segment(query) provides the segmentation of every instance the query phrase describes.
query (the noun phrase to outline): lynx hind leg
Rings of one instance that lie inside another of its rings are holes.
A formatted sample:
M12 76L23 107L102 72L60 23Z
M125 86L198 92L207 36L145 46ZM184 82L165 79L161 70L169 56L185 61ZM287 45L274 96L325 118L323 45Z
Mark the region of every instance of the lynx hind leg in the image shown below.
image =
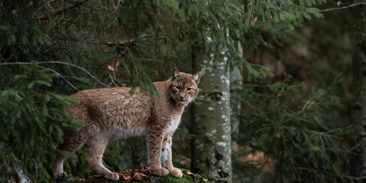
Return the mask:
M66 158L61 155L57 154L56 157L54 164L53 172L53 176L56 178L61 177L67 174L64 173L63 167L63 164L65 159Z
M91 136L89 135L95 133L96 129L91 127L86 127L77 132L75 132L65 133L64 138L64 143L60 145L59 150L66 151L72 153L76 151L81 148L88 139ZM53 176L56 178L65 175L63 168L63 166L65 158L64 156L58 153L56 156L55 163L54 161Z
M112 172L105 167L102 162L103 155L109 140L106 136L100 134L90 139L87 144L89 147L87 160L91 169L95 171L95 172L104 176L105 178L116 181L120 179L119 178L118 173Z

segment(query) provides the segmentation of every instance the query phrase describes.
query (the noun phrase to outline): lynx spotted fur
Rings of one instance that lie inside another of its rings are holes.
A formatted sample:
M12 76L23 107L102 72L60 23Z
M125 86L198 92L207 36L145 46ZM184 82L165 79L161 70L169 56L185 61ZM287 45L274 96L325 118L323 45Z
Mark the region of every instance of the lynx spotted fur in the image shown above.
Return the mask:
M196 98L199 91L198 86L200 73L193 75L181 72L174 69L172 77L165 81L152 83L159 92L160 96L155 96L139 90L138 88L131 92L131 88L127 87L122 87L91 89L81 91L73 95L80 103L65 107L72 118L82 120L86 125L79 131L65 132L64 143L60 145L59 149L66 151L73 152L81 148L84 144L88 144L88 155L87 160L92 170L108 179L115 180L119 179L118 174L107 169L102 162L102 157L108 143L109 139L118 138L125 138L133 136L146 136L148 151L148 157L152 173L161 176L169 174L177 177L181 177L182 173L180 169L174 167L172 163L172 136L179 124L181 116L185 107ZM53 175L57 177L64 174L63 167L63 163L66 158L61 155L57 155L54 165Z

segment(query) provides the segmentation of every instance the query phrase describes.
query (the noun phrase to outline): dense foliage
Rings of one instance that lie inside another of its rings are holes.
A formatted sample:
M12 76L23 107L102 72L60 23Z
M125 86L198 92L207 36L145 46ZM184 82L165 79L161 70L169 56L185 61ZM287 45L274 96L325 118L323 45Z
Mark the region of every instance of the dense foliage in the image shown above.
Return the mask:
M20 75L16 75L9 85L0 93L1 129L1 141L11 145L15 154L23 163L27 168L34 171L33 178L40 181L45 181L49 179L47 169L50 165L55 149L55 144L62 142L63 135L61 127L68 127L79 128L82 126L76 121L68 120L67 115L63 110L64 106L72 102L71 98L56 93L50 89L52 82L53 75L49 71L34 65L23 69L24 74Z
M245 112L241 116L240 132L236 138L239 143L246 141L245 146L239 146L239 153L265 152L266 156L258 162L252 161L247 168L250 170L263 171L268 175L260 177L266 181L275 182L343 182L352 180L352 178L347 176L348 168L348 157L351 151L344 142L344 138L351 132L351 127L344 124L334 124L337 122L333 116L328 115L333 112L335 106L339 105L339 98L333 94L334 90L334 83L325 90L319 89L311 92L299 106L291 107L292 99L298 95L299 90L299 86L280 83L276 84L256 85L248 86L246 90L241 91L243 105ZM255 177L250 178L253 174L246 172L237 172L245 174L243 175L253 182ZM237 166L243 166L238 155ZM253 106L254 101L258 102Z
M334 1L318 0L211 0L145 0L141 1L127 0L68 0L62 1L2 0L0 7L0 143L4 143L23 164L34 182L49 182L54 152L63 135L61 128L66 127L81 128L79 122L68 119L62 107L75 101L66 96L84 88L122 86L140 86L150 92L155 93L150 81L169 78L171 66L178 66L182 71L191 72L201 68L192 68L192 50L198 48L205 53L219 52L214 64L224 63L229 71L239 70L240 82L232 83L231 94L233 137L233 179L251 182L344 182L358 179L349 175L349 156L352 148L348 141L350 126L348 122L347 106L350 102L349 86L350 80L350 61L353 46L352 31L346 28L353 20L350 12L321 14L320 8L332 6ZM104 160L119 171L146 163L146 150L142 139L134 139L128 142L114 142L110 144ZM191 119L189 112L184 115L182 127L175 136L176 143L182 145L174 146L175 163L181 167L190 168L191 145L184 142L192 138L188 130ZM91 175L85 161L85 153L83 149L66 162L66 171L78 176ZM254 164L245 157L254 152L263 152L266 156ZM216 50L207 45L215 45Z

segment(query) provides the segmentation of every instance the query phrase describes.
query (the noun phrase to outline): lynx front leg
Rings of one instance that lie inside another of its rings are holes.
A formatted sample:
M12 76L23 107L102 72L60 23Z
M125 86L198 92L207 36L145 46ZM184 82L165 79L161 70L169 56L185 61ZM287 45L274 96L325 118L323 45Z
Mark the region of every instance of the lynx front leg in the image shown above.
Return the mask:
M169 135L165 137L163 141L163 145L161 155L162 163L163 167L167 168L169 172L172 176L178 177L182 177L183 174L182 173L180 169L174 167L172 161L172 147L171 149L172 143L172 137L173 136Z
M120 179L117 173L113 172L112 172L105 167L102 162L102 158L105 150L108 143L108 138L101 135L99 135L89 140L88 144L89 148L87 160L89 164L89 165L95 172L104 176L105 178L116 181Z
M169 171L161 166L161 159L160 161L162 145L163 137L163 133L159 130L158 132L155 128L154 130L150 130L147 135L147 139L148 153L150 166L153 174L157 175L162 176L169 174Z

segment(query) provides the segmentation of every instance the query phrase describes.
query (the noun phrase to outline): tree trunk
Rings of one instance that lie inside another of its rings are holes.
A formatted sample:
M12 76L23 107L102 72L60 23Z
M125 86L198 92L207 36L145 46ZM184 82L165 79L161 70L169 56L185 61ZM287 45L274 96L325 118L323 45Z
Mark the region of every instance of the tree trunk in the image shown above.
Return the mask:
M353 58L353 71L354 75L353 82L353 94L354 100L352 108L352 123L354 127L355 133L355 139L354 143L360 146L354 154L355 155L352 160L352 173L356 176L366 176L366 7L358 7L355 12L358 22L356 26L357 34L355 34L355 40L359 40L355 50L357 50Z
M355 136L356 142L359 146L357 154L353 163L354 169L353 173L354 173L358 176L366 176L366 48L362 48L354 57L353 63L354 65L353 71L354 73L353 90L354 100L352 108L352 121L355 131L356 131Z
M237 138L239 134L239 125L240 121L239 118L243 111L242 108L242 102L238 100L236 100L232 98L231 101L231 118L232 136L233 138ZM235 93L240 92L242 89L243 85L242 68L240 67L234 67L230 74L230 90ZM242 44L239 40L236 47L236 50L240 58L243 58L243 51ZM235 144L234 140L233 139L233 144Z
M204 74L201 79L200 86L200 93L193 107L193 122L191 130L192 135L193 135L191 143L192 147L192 170L202 175L206 176L211 180L223 182L231 182L231 137L230 114L230 79L228 71L225 68L226 52L217 45L208 45L208 51L201 47L194 46L192 49L193 69L197 70L199 69L204 70Z

